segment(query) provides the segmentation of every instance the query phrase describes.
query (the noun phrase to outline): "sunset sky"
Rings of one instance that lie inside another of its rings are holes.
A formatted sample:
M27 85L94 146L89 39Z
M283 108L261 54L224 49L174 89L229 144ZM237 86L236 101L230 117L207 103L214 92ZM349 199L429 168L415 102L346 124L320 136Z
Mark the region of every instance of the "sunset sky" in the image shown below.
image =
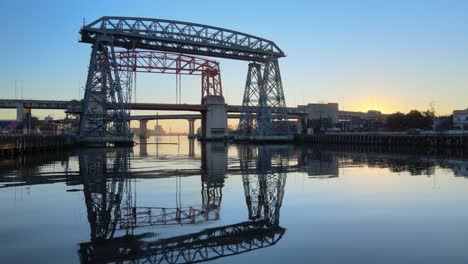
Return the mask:
M426 110L434 100L437 114L448 114L455 109L466 109L468 105L468 1L452 0L381 0L265 1L154 1L29 1L0 1L2 30L0 76L0 98L48 99L57 100L80 99L83 93L91 48L89 44L79 43L79 31L84 22L89 23L104 15L148 17L187 21L228 28L273 40L288 56L280 60L282 79L288 106L320 102L338 102L341 110L364 111L375 109L387 113L398 111L406 112L412 109ZM173 75L150 74L139 74L137 88L137 102L175 102L175 79ZM247 62L215 59L221 62L222 77L225 99L230 104L241 104L247 69ZM187 103L200 103L200 78L189 76L182 79L182 102ZM0 110L0 119L14 118L14 110ZM185 130L186 121L171 122L175 130ZM43 116L49 112L33 111L34 115ZM58 118L64 116L58 111L53 114Z

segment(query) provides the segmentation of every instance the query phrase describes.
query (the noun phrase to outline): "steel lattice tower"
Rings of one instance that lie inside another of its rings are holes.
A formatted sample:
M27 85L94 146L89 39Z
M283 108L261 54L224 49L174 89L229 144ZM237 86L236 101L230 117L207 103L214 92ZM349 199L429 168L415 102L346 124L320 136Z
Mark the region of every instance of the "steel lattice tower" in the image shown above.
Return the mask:
M238 136L243 137L252 135L257 136L285 136L289 135L289 129L286 105L280 72L277 58L268 58L263 62L253 62L249 64L247 77L242 106L242 110L239 125Z
M81 140L90 143L98 143L113 142L117 143L130 141L130 133L127 121L127 113L124 108L125 104L130 100L131 73L126 71L119 71L116 64L116 59L114 47L112 40L104 37L99 37L93 45L90 62L83 104L83 110L80 121L80 125L78 135Z

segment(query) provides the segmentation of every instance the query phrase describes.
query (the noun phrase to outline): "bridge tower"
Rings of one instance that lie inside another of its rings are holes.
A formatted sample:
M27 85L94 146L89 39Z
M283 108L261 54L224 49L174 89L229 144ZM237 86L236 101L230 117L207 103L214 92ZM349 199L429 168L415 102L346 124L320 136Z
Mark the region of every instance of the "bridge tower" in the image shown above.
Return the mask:
M238 136L239 139L253 139L250 137L254 135L254 139L272 139L272 136L289 136L289 129L287 112L282 82L279 67L278 59L270 57L262 62L253 62L249 63L247 77L242 105L242 110L239 123Z
M121 144L129 144L131 140L129 126L127 120L127 113L123 106L129 101L130 91L131 73L124 71L119 71L116 64L116 57L112 38L104 36L98 36L93 44L83 102L78 135L78 140L83 143L88 144L104 144L108 143Z

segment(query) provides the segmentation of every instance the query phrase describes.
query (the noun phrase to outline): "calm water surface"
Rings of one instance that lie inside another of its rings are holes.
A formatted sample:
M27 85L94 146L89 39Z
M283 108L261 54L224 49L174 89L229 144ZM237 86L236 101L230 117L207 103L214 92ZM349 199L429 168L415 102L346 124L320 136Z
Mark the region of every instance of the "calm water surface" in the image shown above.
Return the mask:
M119 262L144 263L182 263L211 261L215 263L468 263L468 160L461 157L410 154L398 154L376 150L317 147L308 148L289 145L225 145L221 143L200 144L181 137L161 137L155 145L155 137L131 149L80 149L68 153L42 154L17 160L0 161L0 263L96 263Z

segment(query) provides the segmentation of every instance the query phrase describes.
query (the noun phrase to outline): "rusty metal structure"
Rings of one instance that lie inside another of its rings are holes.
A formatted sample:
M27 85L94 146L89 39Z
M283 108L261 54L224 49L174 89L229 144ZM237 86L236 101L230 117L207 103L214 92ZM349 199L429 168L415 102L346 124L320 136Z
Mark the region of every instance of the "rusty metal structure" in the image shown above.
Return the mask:
M221 76L219 62L199 57L163 51L133 50L126 51L118 51L116 57L118 70L122 72L131 72L174 74L178 76L183 75L201 75L201 97L202 99L209 95L219 96L223 96L222 89Z

